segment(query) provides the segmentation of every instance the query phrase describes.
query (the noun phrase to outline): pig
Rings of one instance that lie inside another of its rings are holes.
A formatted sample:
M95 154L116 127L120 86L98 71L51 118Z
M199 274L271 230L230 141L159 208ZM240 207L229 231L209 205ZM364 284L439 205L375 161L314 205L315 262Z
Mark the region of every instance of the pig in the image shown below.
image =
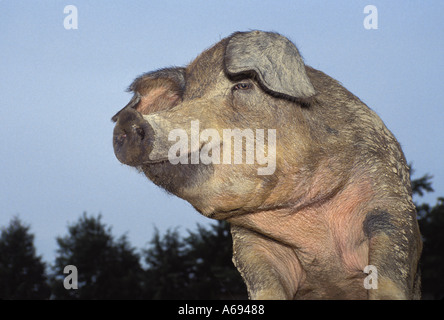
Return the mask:
M131 101L111 119L116 123L113 134L113 144L116 157L122 163L136 168L157 185L190 203L198 212L211 219L224 219L230 224L233 241L233 261L245 281L250 299L420 299L420 274L418 266L422 246L412 194L408 167L400 145L375 112L333 78L305 64L296 46L287 38L277 33L255 30L234 33L203 52L186 67L172 67L146 73L136 78L129 88L133 95Z

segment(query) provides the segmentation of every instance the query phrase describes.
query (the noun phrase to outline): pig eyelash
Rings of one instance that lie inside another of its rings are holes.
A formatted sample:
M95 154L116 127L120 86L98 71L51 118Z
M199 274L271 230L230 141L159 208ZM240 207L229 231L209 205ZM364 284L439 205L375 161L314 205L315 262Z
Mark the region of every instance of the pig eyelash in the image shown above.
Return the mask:
M233 86L232 90L234 91L241 90L248 90L252 88L253 87L251 83L245 82L240 82L242 83L237 83L237 84Z

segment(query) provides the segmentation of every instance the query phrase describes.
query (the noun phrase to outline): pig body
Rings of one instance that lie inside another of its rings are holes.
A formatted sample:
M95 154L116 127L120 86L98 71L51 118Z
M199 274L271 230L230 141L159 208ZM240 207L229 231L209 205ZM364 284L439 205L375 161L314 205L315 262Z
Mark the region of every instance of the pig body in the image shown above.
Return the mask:
M135 95L129 104L112 118L116 123L113 141L116 156L122 162L137 168L156 184L191 203L199 212L210 218L227 220L232 225L233 245L233 260L244 279L251 299L419 299L419 273L417 269L421 246L415 208L412 202L409 171L399 144L377 115L335 80L321 72L305 65L297 49L287 38L275 33L253 31L235 33L204 52L185 68L167 68L145 74L137 78L129 88ZM367 265L374 269L372 287L365 286Z

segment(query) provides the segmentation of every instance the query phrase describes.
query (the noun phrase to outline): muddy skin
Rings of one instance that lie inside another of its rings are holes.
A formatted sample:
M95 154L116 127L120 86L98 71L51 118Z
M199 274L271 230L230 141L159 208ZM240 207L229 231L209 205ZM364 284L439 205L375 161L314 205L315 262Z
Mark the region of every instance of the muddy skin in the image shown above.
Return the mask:
M376 114L338 82L322 72L305 65L297 49L291 41L276 33L253 31L234 33L201 54L187 66L162 69L144 74L134 80L128 89L135 94L130 102L112 118L116 123L113 140L116 157L123 163L135 167L156 184L192 204L202 214L213 219L225 219L231 224L233 239L233 260L247 286L250 298L255 299L420 299L420 283L418 265L422 245L411 193L409 171L399 143ZM363 271L369 264L377 269L377 289L365 289L363 280L369 275ZM236 137L224 136L228 129L238 129L242 136L241 161L236 163ZM254 146L254 161L247 163L250 146ZM193 133L197 123L199 136ZM203 159L212 159L212 163L203 163Z

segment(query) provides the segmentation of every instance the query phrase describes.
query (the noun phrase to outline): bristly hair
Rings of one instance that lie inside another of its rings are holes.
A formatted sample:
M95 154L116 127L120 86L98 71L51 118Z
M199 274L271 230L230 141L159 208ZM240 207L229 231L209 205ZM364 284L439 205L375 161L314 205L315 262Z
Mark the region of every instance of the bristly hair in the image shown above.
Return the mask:
M162 78L169 79L177 83L182 91L185 89L186 78L185 80L185 68L181 67L169 67L167 68L163 68L153 71L145 73L137 77L126 90L128 92L134 92L143 81L147 78L154 79L158 79Z

